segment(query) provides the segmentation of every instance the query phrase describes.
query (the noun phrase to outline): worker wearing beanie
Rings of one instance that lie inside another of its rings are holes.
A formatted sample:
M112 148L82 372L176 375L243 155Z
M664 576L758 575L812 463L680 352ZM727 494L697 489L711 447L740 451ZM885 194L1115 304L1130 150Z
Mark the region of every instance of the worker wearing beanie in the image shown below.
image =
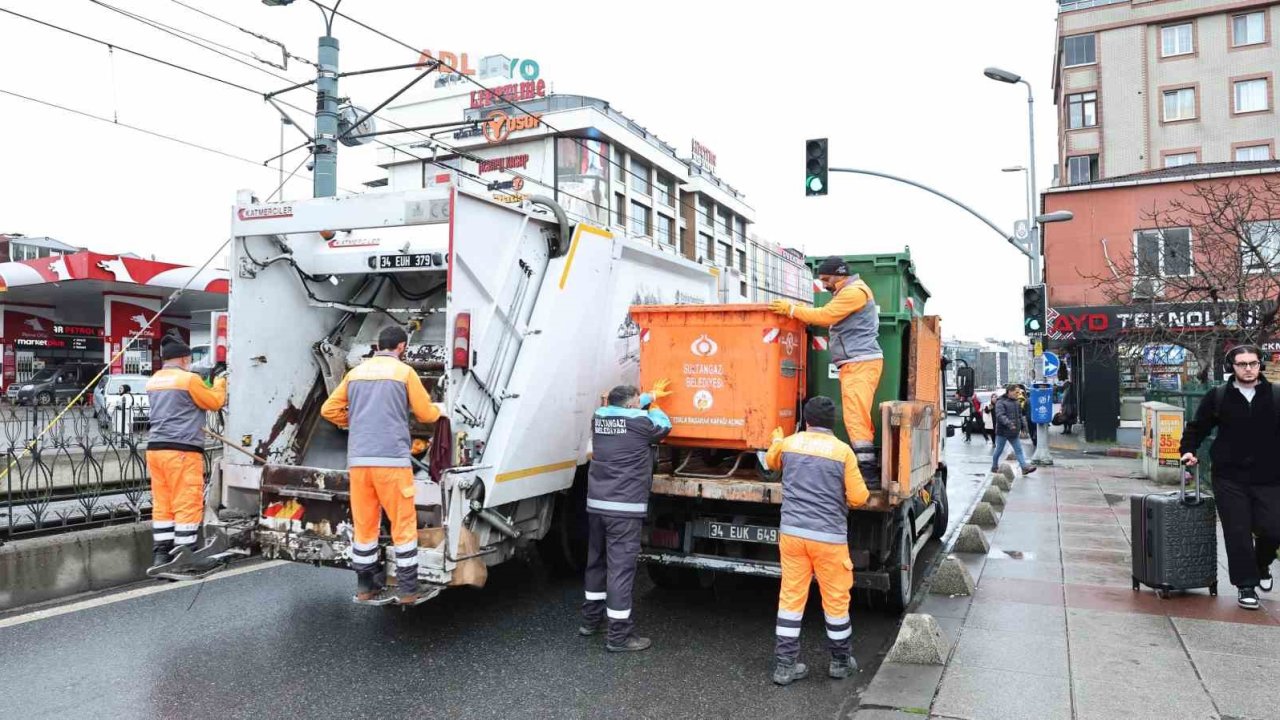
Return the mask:
M322 406L320 415L342 429L349 429L348 458L353 539L350 562L357 575L357 604L385 604L393 599L385 594L379 566L379 530L384 509L390 519L397 578L397 603L413 606L426 597L419 592L416 496L411 460L410 411L420 423L434 423L442 416L414 370L399 360L406 348L408 336L400 326L387 326L378 336L379 351L346 374Z
M787 300L773 300L769 308L776 313L799 319L808 324L829 327L831 361L838 369L845 428L864 475L876 482L879 478L878 459L875 452L875 437L871 414L875 394L883 368L883 354L878 341L879 324L878 309L870 288L858 275L850 276L848 266L841 258L832 256L822 261L817 270L818 279L833 296L830 302L821 308L804 307Z
M806 431L784 438L781 428L776 429L765 460L769 469L782 471L782 500L779 544L782 572L776 627L774 682L783 686L808 675L807 665L798 662L800 630L812 578L816 575L821 595L830 652L829 677L840 679L849 677L858 668L852 656L851 623L849 614L850 592L853 582L853 567L848 550L847 510L864 505L870 497L852 449L831 434L835 419L835 403L827 397L810 398L803 408Z
M204 510L204 445L205 411L222 409L226 399L226 380L224 376L215 380L211 388L206 386L200 376L191 372L191 349L179 337L168 335L161 340L162 369L152 375L146 386L150 416L150 428L146 455L152 490L153 568L169 564L180 549L195 550Z

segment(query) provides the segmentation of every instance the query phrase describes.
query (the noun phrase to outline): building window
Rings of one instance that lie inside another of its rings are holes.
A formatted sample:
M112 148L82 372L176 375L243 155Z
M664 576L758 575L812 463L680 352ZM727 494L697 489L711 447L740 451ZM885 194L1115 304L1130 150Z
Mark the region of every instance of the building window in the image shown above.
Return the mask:
M1233 16L1233 39L1232 43L1234 47L1239 47L1264 43L1266 39L1265 12L1255 12Z
M663 244L674 245L673 226L673 219L658 213L656 227L656 239Z
M1077 184L1090 182L1098 179L1098 154L1068 157L1068 184Z
M1097 92L1088 92L1068 95L1068 121L1069 129L1075 129L1097 126Z
M703 254L703 261L708 264L715 265L715 244L712 236L706 233L700 232L699 235L700 244Z
M1064 66L1068 67L1091 64L1096 62L1095 36L1091 34L1067 37L1063 39Z
M714 210L712 205L708 200L700 198L699 203L700 215L699 219L700 223L708 227L714 227Z
M1193 43L1193 26L1189 23L1163 27L1161 31L1161 57L1169 57L1192 54L1194 50Z
M1239 81L1234 83L1234 113L1243 113L1263 111L1270 109L1269 94L1269 81L1263 78Z
M615 214L614 225L622 228L626 228L625 197L622 193L615 193Z
M1194 119L1196 115L1196 90L1192 88L1182 88L1163 92L1163 119L1167 122Z
M719 231L724 235L730 237L732 236L732 214L726 211L721 213L719 217L720 218Z
M1192 274L1190 229L1185 228L1178 229L1146 230L1137 232L1135 241L1137 275L1139 279L1188 276Z
M670 207L674 207L674 181L672 177L663 173L659 173L656 186L657 194L659 202Z
M1185 153L1172 154L1164 156L1164 167L1169 168L1177 167L1194 164L1198 162L1198 153L1194 152L1189 152Z
M739 249L736 252L739 270L745 275L747 271L746 268L746 255L745 250Z
M743 244L746 244L746 221L742 218L738 218L736 222L736 233L737 241Z
M1240 147L1235 149L1234 159L1237 162L1266 161L1271 159L1270 145L1255 145L1257 146Z
M733 252L731 247L728 243L720 242L718 244L719 251L717 257L717 264L723 267L730 268L733 266Z
M647 195L650 193L650 167L633 155L630 160L630 174L632 182L632 187L638 194Z
M1280 220L1267 220L1258 222L1247 223L1243 226L1247 234L1242 240L1242 257L1245 270L1251 272L1277 269L1280 265Z
M635 236L646 237L650 235L650 210L645 206L632 200L630 209L631 217L631 234Z
M612 165L617 170L616 174L619 184L623 185L627 185L627 175L625 161L625 155L617 145L612 145Z

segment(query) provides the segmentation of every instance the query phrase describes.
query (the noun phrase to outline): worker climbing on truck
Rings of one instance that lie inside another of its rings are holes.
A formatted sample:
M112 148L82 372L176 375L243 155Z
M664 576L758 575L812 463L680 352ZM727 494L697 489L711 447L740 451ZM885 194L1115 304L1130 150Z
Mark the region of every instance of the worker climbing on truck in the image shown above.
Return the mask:
M354 529L350 563L357 574L357 592L353 600L359 604L382 605L395 601L402 605L416 605L427 596L419 592L418 541L415 490L411 460L410 411L418 421L429 425L442 417L414 370L399 360L407 346L408 335L400 326L383 327L378 337L378 352L350 371L323 404L320 415L342 429L349 429L347 451L350 480L351 515ZM379 555L379 533L383 509L389 515L396 570L397 592L394 598L386 593Z
M850 276L848 265L842 258L833 256L824 260L817 268L818 280L833 296L829 303L819 309L800 306L791 301L778 299L768 305L773 312L798 319L808 324L829 327L831 362L838 368L844 424L863 476L876 481L879 477L879 464L875 448L875 434L872 419L872 405L883 368L883 353L878 341L879 327L878 309L870 287L857 275Z
M192 357L191 348L179 338L169 335L161 340L162 367L146 384L150 415L150 428L146 456L152 491L153 560L148 576L180 579L206 572L218 563L210 557L216 546L213 537L204 548L197 550L198 535L204 515L204 433L207 411L220 410L226 401L226 377L218 377L209 388L199 376L190 371Z
M589 470L586 508L588 515L588 553L584 587L583 623L578 630L582 636L599 634L607 621L606 650L613 652L643 651L651 646L650 639L633 635L632 593L641 541L641 528L648 511L648 501L653 479L653 456L651 447L671 431L671 421L656 403L670 394L667 380L657 380L650 392L641 394L637 388L627 385L615 386L608 394L607 405L598 409L593 416L592 456Z
M829 676L838 679L850 677L858 668L852 655L850 599L854 570L848 547L848 509L864 505L870 497L853 450L834 436L835 404L830 398L818 396L806 401L803 411L806 430L784 438L781 428L776 429L765 462L770 469L782 471L782 500L779 545L782 575L776 624L775 664L772 681L781 686L808 676L808 667L798 661L800 632L812 578L816 575L821 595L830 652Z

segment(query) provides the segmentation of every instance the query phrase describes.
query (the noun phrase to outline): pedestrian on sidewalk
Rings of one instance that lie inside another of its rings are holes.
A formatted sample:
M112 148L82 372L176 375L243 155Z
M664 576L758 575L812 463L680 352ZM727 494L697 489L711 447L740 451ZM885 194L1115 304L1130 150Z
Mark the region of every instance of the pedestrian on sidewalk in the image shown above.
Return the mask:
M1019 439L1024 425L1022 409L1020 403L1022 392L1019 384L1011 383L1006 388L1005 394L995 401L993 414L995 426L995 449L993 455L991 472L998 472L1001 457L1007 444L1011 445L1015 456L1020 465L1024 476L1035 472L1036 468L1028 463Z
M983 429L984 439L994 443L995 438L994 409L995 403L998 398L998 393L993 391L988 397L988 400L982 411Z
M830 398L818 396L807 401L803 409L806 431L784 438L781 428L776 429L766 457L766 467L782 471L782 499L779 547L782 571L776 626L774 684L785 685L808 676L808 666L798 661L802 619L815 574L821 595L830 652L829 676L836 679L848 678L858 669L852 653L849 607L854 568L849 554L847 521L849 509L864 505L869 497L854 450L832 434L836 416L835 404Z
M1243 609L1258 610L1260 606L1257 589L1269 592L1274 587L1270 567L1280 546L1280 417L1280 402L1276 396L1280 388L1269 383L1261 374L1261 352L1254 346L1242 345L1232 348L1226 355L1226 364L1233 375L1230 382L1205 394L1194 417L1186 424L1181 443L1182 462L1191 468L1199 464L1195 452L1216 426L1217 436L1210 448L1212 463L1212 483L1227 552L1230 581L1238 588L1238 603Z
M1034 450L1038 447L1037 427L1031 420L1031 414L1028 389L1024 384L1018 384L1021 395L1019 401L1022 413L1024 426Z

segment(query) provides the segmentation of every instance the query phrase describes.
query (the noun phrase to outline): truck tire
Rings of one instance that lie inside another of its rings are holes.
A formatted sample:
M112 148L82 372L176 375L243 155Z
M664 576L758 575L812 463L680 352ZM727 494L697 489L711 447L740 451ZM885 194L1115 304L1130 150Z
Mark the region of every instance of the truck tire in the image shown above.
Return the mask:
M890 608L898 612L904 611L910 603L913 592L913 534L909 516L904 516L898 523L896 535L886 568L889 575L890 586L887 598Z
M586 505L587 471L585 465L579 468L572 488L556 496L551 528L538 543L539 554L555 575L566 576L581 574L585 568L588 541Z
M42 391L36 396L34 404L41 406L47 406L52 404L53 400L52 394L47 391Z
M935 512L931 537L936 540L941 540L945 535L949 522L949 499L947 495L946 481L942 476L938 476L933 483L933 493L935 508Z

